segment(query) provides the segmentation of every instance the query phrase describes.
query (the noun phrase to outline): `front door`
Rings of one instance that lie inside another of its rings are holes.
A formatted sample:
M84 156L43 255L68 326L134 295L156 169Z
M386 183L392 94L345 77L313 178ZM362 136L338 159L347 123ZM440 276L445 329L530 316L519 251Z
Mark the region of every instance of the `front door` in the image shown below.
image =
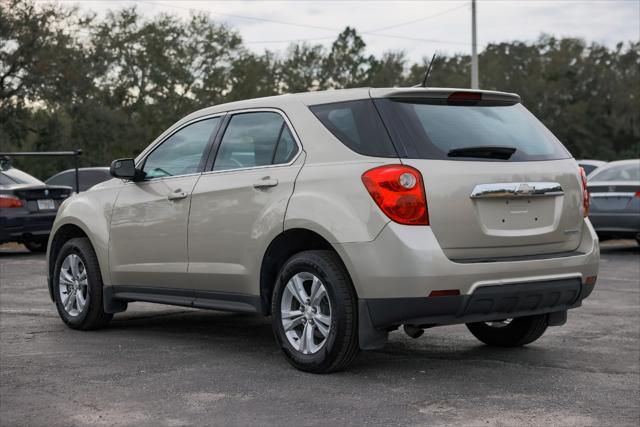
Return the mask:
M258 291L260 268L265 245L283 230L284 217L288 201L293 192L294 182L304 160L304 156L292 130L279 112L271 111L255 111L232 115L220 142L212 169L202 174L193 192L189 226L189 276L192 287L197 291L256 295Z
M146 175L143 181L125 183L117 198L113 211L109 252L109 260L112 283L116 286L127 286L161 288L188 288L187 278L188 252L187 243L188 217L192 191L204 166L208 149L221 118L214 117L191 123L181 128L162 142L144 159L142 169Z

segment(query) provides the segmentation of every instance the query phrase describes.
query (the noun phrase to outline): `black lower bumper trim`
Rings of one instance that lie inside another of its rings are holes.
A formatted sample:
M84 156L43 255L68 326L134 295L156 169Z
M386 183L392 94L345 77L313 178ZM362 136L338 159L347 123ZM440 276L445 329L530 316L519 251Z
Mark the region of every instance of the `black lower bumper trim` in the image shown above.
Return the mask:
M360 316L361 334L368 335L361 328L369 325L379 331L388 330L403 324L425 327L440 325L460 324L487 321L549 313L560 312L580 306L583 299L590 295L594 285L582 284L579 278L539 282L535 282L479 287L470 295L415 298L390 298L360 299Z

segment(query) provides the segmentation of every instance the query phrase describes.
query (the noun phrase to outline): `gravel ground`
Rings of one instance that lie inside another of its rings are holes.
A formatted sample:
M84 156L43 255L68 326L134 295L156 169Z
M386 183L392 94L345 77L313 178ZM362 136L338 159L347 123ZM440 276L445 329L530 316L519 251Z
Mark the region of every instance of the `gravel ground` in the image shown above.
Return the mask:
M551 329L536 343L520 349L491 349L478 343L462 325L429 329L421 339L413 340L395 331L385 349L361 354L352 368L345 372L322 376L300 373L289 366L275 345L268 319L256 316L203 311L140 303L130 304L128 312L117 315L108 329L92 332L76 332L63 326L48 296L45 281L45 259L15 246L0 247L0 425L135 425L140 426L217 425L499 425L638 425L640 421L640 252L634 241L620 241L603 244L601 273L595 290L582 308L570 311L567 325Z

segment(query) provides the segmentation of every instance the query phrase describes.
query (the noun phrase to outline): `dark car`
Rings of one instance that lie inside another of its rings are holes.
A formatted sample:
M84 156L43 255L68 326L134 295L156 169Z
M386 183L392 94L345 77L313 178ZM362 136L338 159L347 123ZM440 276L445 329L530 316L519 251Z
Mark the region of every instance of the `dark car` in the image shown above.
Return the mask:
M58 209L61 203L72 194L72 189L67 186L57 186L49 185L22 171L12 167L5 167L0 170L0 244L8 242L16 242L23 243L31 252L42 252L46 250L48 237Z
M590 194L590 209L589 218L601 240L616 238L635 238L640 244L640 159L611 162L596 170L589 178L588 187Z
M97 184L103 182L112 178L108 167L87 167L87 168L78 168L79 188L80 191L85 191ZM48 185L62 185L71 187L75 190L75 169L70 169L58 173L52 176L44 182Z

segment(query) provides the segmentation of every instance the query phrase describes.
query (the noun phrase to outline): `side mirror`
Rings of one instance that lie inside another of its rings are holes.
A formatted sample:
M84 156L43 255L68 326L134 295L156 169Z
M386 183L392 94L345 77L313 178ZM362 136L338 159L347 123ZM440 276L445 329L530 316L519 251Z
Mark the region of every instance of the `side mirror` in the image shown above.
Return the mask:
M110 170L110 174L114 177L133 181L137 181L141 180L143 172L136 169L134 159L128 158L123 159L119 159L115 160L111 163Z

